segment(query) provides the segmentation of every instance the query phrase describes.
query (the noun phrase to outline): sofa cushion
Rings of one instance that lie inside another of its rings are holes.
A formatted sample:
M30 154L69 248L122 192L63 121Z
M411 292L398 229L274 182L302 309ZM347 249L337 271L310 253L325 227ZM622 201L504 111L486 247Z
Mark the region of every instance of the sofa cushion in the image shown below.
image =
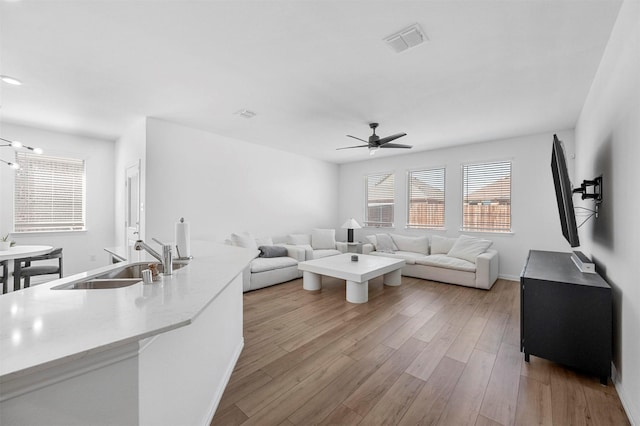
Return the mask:
M316 250L313 250L312 257L312 259L317 259L341 254L340 250L334 249L320 249Z
M427 236L415 237L396 234L390 234L393 240L399 251L404 251L421 253L428 256L429 250L429 241Z
M420 253L403 251L387 252L374 251L368 254L372 255L396 258L405 260L406 264L416 264L418 259L422 259L428 256Z
M289 234L287 237L287 243L294 245L311 245L311 236L308 234Z
M492 241L487 240L464 235L460 235L450 250L447 254L449 256L475 263L477 256L483 253L492 245Z
M250 233L246 232L241 234L234 234L236 233L231 234L231 239L234 245L245 248L257 250L258 246L256 243L255 238Z
M390 235L388 234L377 234L375 235L377 251L386 252L393 252L398 250L398 247L394 243Z
M430 266L439 267L467 272L476 272L476 264L465 260L443 254L436 254L434 255L424 256L420 258L416 259L416 264Z
M250 269L252 273L256 273L295 266L299 263L294 259L290 257L284 256L286 257L279 257L269 258L259 257L251 261L250 265Z
M311 245L314 250L323 249L336 249L335 229L313 229L311 235Z
M376 251L395 251L399 249L395 244L391 238L389 234L375 234L366 236L367 240L371 243ZM388 243L390 239L391 244L391 248L389 250ZM378 240L379 236L382 243L381 245Z
M257 248L261 251L259 257L270 258L288 256L288 252L287 248L283 246L266 245L262 245Z
M457 239L455 238L449 238L436 235L433 235L431 241L431 247L430 254L446 254L450 251Z
M373 245L375 251L377 248L377 240L375 235L368 235L364 237L369 241L369 243Z

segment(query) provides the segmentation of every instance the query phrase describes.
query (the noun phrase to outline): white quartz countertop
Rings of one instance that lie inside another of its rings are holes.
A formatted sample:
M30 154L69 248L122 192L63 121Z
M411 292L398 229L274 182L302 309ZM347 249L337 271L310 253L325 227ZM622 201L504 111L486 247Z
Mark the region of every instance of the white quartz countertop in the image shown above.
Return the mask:
M139 340L190 324L207 305L213 301L256 255L256 251L214 243L202 243L192 245L193 260L186 266L152 284L137 283L128 287L103 290L51 290L56 286L86 279L123 266L123 263L107 266L0 296L0 380L4 381L78 358ZM129 263L148 260L144 254L139 252L129 254Z

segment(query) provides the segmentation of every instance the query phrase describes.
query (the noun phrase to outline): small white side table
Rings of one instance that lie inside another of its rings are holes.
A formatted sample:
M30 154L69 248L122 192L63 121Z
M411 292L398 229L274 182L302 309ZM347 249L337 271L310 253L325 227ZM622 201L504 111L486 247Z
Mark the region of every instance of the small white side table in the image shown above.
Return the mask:
M362 254L363 250L363 243L361 242L353 242L351 243L347 243L347 252L352 253L358 253Z

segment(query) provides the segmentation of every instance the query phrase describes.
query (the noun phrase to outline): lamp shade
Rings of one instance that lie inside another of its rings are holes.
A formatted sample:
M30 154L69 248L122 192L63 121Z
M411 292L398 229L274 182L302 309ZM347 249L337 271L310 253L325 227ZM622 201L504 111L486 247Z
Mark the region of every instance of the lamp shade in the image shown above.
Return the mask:
M346 229L361 229L361 227L357 221L353 218L349 218L341 227L341 228Z

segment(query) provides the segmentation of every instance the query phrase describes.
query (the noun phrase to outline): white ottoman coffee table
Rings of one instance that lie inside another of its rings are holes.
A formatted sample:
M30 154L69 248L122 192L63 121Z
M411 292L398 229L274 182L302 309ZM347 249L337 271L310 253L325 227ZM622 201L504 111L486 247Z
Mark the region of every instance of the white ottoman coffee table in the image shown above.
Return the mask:
M352 253L348 253L314 260L305 261L298 264L298 269L303 271L303 289L308 290L321 290L322 275L346 280L346 301L353 303L364 303L368 301L368 280L383 275L383 284L390 286L399 286L401 282L401 269L405 264L405 260L378 256L358 254L358 261L351 261Z

